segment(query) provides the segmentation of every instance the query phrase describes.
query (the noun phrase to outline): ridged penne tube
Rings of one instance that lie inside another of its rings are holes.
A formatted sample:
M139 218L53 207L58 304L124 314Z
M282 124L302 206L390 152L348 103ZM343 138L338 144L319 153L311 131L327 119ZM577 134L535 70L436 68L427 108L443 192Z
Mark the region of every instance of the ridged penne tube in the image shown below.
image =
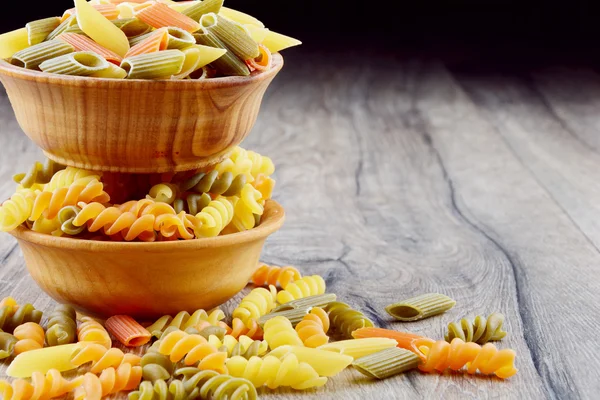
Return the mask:
M96 53L111 63L118 65L122 62L122 58L116 53L101 46L86 36L80 34L65 32L57 38L73 46L76 52L87 51Z
M202 16L200 22L205 31L207 30L212 33L225 44L226 47L242 60L252 59L258 57L259 51L257 43L249 36L244 29L235 23L224 18L214 13L209 13Z
M287 310L276 312L272 312L261 317L257 320L258 324L262 326L268 321L274 318L281 316L287 318L291 322L293 326L297 325L308 313L311 307L307 308L300 308Z
M66 54L72 53L75 49L71 45L59 40L53 40L45 42L27 48L18 52L12 56L11 63L15 65L29 69L36 69L44 62Z
M78 24L74 24L66 29L61 35L67 33L73 33L85 36L87 37L83 31L79 26Z
M150 26L136 18L126 18L124 19L118 19L111 21L114 25L118 27L128 38L131 38L148 33L153 29Z
M337 300L337 296L331 292L326 294L316 295L298 299L280 305L273 310L273 312L277 312L289 310L298 309L308 310L313 307L320 307L322 308Z
M436 293L428 293L407 299L401 302L395 303L387 306L385 309L391 316L400 321L414 321L419 320L443 313L454 307L456 301L442 294Z
M76 343L64 345L44 348L23 353L17 356L11 363L6 371L7 376L18 378L24 378L31 377L34 372L46 373L52 369L55 369L61 372L69 371L78 367L71 362L72 356L86 344Z
M268 34L269 30L265 28L262 28L256 25L252 24L244 24L243 26L246 30L248 33L256 43L261 44L265 39Z
M221 7L220 12L219 10L219 15L223 16L229 19L242 24L251 24L263 28L265 27L263 23L254 17L245 13L232 9L225 7Z
M186 48L192 45L196 44L196 40L192 34L180 28L174 27L167 27L168 37L168 49L181 49Z
M272 53L278 52L287 48L300 45L302 42L294 38L272 31L268 31L266 36L262 42L262 44L268 48Z
M109 63L109 68L92 74L91 73L90 77L104 78L121 79L125 79L127 76L127 71L114 64Z
M169 34L167 28L161 28L147 35L143 35L143 40L136 42L132 46L128 52L125 57L127 58L139 55L144 54L154 53L159 51L166 50L169 42Z
M47 41L52 40L59 36L61 34L65 32L68 28L72 26L77 25L77 19L75 15L73 15L63 20L51 33L49 33L45 40Z
M260 54L257 58L246 60L247 65L252 69L262 71L269 70L272 65L272 55L270 51L264 45L259 45Z
M60 25L60 18L56 17L47 18L38 20L27 23L26 26L28 37L28 41L30 46L43 42L47 38L50 33Z
M117 5L117 9L119 10L119 18L122 19L127 18L131 18L135 17L136 13L142 10L143 8L150 7L153 3L149 1L144 2L132 1L123 2Z
M124 56L130 48L127 37L122 31L84 0L75 0L77 15L77 21L82 30L92 39L100 45L116 53L120 56Z
M394 340L389 338L365 338L363 339L354 339L338 341L326 344L317 348L321 350L336 352L350 356L354 358L359 358L389 348L396 347L398 343Z
M173 79L183 79L187 77L199 68L200 68L199 63L200 63L201 51L198 47L189 47L181 50L185 56L185 60L181 72L178 74L173 76Z
M16 53L25 49L29 46L28 37L28 33L26 28L22 28L20 29L5 33L0 35L0 59L6 59L12 57Z
M350 356L345 354L328 352L328 351L301 346L296 346L284 345L272 351L267 355L278 358L282 360L290 354L294 354L299 362L304 362L310 365L320 376L329 377L336 375L350 365L354 359Z
M353 367L366 376L377 379L385 379L392 376L417 368L422 361L414 352L404 349L393 347L356 359L352 364Z
M217 38L212 32L204 32L202 33L196 33L194 36L198 44L221 49L226 49L227 52L210 64L225 76L246 76L250 74L249 67L232 52L226 47L224 43Z
M132 317L123 315L117 315L111 317L106 320L105 325L107 330L124 345L128 347L139 347L149 342L152 336L148 330L147 330L138 323Z
M166 50L155 53L145 54L126 58L120 66L128 72L128 79L167 79L181 72L185 59L184 53L178 50Z
M196 21L199 21L202 16L208 13L219 13L223 4L223 0L205 0L203 1L199 1L183 10L182 13Z
M161 3L153 3L151 6L144 8L136 13L135 16L140 20L155 28L168 27L177 27L185 30L191 33L198 31L201 26L198 22L185 15L170 8L165 4Z
M40 65L40 69L45 72L58 74L78 76L88 76L100 72L109 68L109 63L104 58L93 52L86 52L88 51L68 54L45 61Z

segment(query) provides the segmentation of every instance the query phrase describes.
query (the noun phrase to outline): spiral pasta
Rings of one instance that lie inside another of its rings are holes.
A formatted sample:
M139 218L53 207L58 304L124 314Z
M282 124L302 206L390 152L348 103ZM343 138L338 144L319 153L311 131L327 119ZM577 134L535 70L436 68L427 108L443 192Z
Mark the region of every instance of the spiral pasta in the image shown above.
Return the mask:
M469 374L474 374L478 372L484 375L495 375L503 379L510 377L516 374L518 370L514 366L514 362L516 355L514 350L508 349L498 350L493 344L489 343L482 346L472 342L465 342L458 338L453 339L451 343L444 341L434 341L426 338L413 341L413 351L421 358L423 362L418 368L425 372L431 372L433 371L442 372L448 369L457 371L462 370Z
M128 395L128 400L187 400L191 398L186 391L183 382L180 380L171 380L168 385L165 380L158 380L154 382L143 381L137 389L136 391L132 392Z
M194 216L190 215L184 216L189 227L192 228L197 238L206 237L214 237L219 235L227 225L229 225L234 217L235 203L236 205L239 199L236 196L227 198L218 195L214 200L199 213Z
M117 368L124 364L130 364L134 366L139 366L141 359L139 356L129 353L124 353L120 349L114 348L108 349L99 344L89 344L75 352L71 358L71 363L76 366L80 366L91 362L90 372L95 373L99 373L108 368Z
M236 147L231 154L229 158L217 165L215 169L221 173L229 171L235 175L244 174L248 177L248 182L252 182L261 174L268 176L272 175L275 171L275 167L272 161L269 157L263 156L255 152L246 150L240 147Z
M329 342L329 338L327 335L328 329L329 331L330 322L328 314L322 308L314 307L311 310L295 328L298 335L306 347L316 348Z
M204 208L208 206L212 200L211 196L206 193L199 194L195 193L190 193L176 199L173 204L174 209L177 213L186 212L192 215L195 215L201 212Z
M284 304L290 301L317 295L324 294L326 289L326 284L323 278L317 274L312 276L306 276L300 279L290 283L284 287L284 289L277 294L277 303Z
M13 230L26 221L30 216L36 199L40 192L29 189L21 189L12 195L10 199L4 202L0 207L0 230L6 232Z
M151 349L144 354L140 360L140 364L142 368L142 375L144 380L154 382L160 380L167 380L171 378L175 368L175 364L171 361L169 357Z
M246 358L249 358L253 356L260 356L265 354L268 350L268 344L266 341L254 340L247 336L243 335L238 338L236 338L230 335L226 335L222 340L217 337L212 335L208 337L208 342L220 351L226 352L229 357L236 356L242 356Z
M124 364L115 369L112 367L104 369L98 376L93 373L86 373L83 377L83 381L81 385L74 390L74 400L101 399L99 398L123 391L133 390L139 386L142 378L142 371L141 367L128 364Z
M102 173L95 172L73 167L67 167L66 169L56 172L52 177L49 183L44 186L44 191L53 191L57 189L69 187L74 184L85 186L94 180L100 181Z
M270 266L262 262L257 270L256 270L251 279L252 283L258 286L268 286L272 285L275 286L286 287L289 283L302 278L300 272L295 268L291 266L280 267L276 266Z
M191 315L185 311L180 312L174 317L167 315L160 318L151 325L146 328L153 336L159 338L167 328L173 327L183 331L189 328L200 326L201 322L207 322L212 326L218 325L221 320L225 318L224 312L221 309L217 308L208 313L202 309L197 310Z
M490 341L498 341L505 337L507 333L501 329L504 321L504 315L499 313L492 313L486 318L482 316L478 316L471 320L464 318L459 322L453 322L448 325L448 331L445 336L446 342L451 342L454 338L458 338L466 342L474 342L480 344L484 344Z
M13 355L14 347L18 340L18 339L11 334L4 332L0 332L0 360L7 358Z
M171 333L161 340L157 350L162 354L170 356L171 362L178 362L183 359L186 366L193 365L199 362L198 368L205 370L214 370L222 373L226 373L225 362L228 353L220 352L213 346L201 335L191 335L181 331L176 331Z
M43 315L41 311L37 310L30 304L23 305L20 305L15 311L15 307L11 306L5 306L0 309L0 330L10 333L12 333L16 327L25 323L30 322L39 323Z
M266 200L271 199L276 183L274 179L261 173L257 177L255 181L252 184L256 190L257 190L262 194L262 198Z
M170 204L173 204L178 195L179 189L175 184L166 183L162 183L153 186L150 190L146 198L158 202Z
M336 330L339 333L345 338L351 339L354 331L361 328L370 327L374 326L373 322L367 318L364 314L357 310L352 309L349 305L341 302L332 302L327 307L327 311L332 325Z
M181 376L185 390L189 393L189 398L195 398L217 400L256 400L258 396L253 383L246 379L233 377L232 376L219 374L214 371L204 371L194 368L183 368L176 371L176 376Z
M252 290L247 296L243 298L240 304L232 313L233 318L238 318L247 325L249 320L253 319L255 320L268 313L276 306L276 301L277 291L275 287L271 285L268 290L264 288L257 288Z
M233 318L232 323L232 327L230 335L235 338L238 338L242 335L248 336L252 339L257 340L262 340L263 336L263 331L261 327L255 319L249 319L245 322L238 318Z
M26 173L20 173L13 176L13 180L24 188L31 188L37 185L41 185L49 183L55 173L66 168L67 167L57 163L50 159L46 159L45 163L35 162Z
M275 349L278 347L286 345L299 346L303 346L303 343L297 332L294 329L290 321L286 318L282 316L278 316L267 321L264 326L264 338L268 344L270 349Z
M263 358L253 357L248 360L240 356L233 357L227 360L226 364L230 375L236 377L248 379L256 388L266 386L271 389L275 389L282 386L288 386L298 390L302 390L325 385L327 381L327 377L320 377L313 367L304 362L299 362L295 355L290 353L281 360L276 357L267 355Z
M60 397L71 392L83 382L83 377L78 377L72 380L66 380L58 370L52 369L45 374L38 372L34 372L31 377L31 383L22 379L17 379L11 384L5 380L0 380L0 395L5 400L19 400L48 399Z
M240 231L250 230L256 226L256 222L255 215L262 215L264 212L264 207L261 201L264 201L261 193L250 184L246 184L241 191L239 201L236 202L234 215L232 221L233 225Z
M247 181L246 175L242 174L235 176L231 172L227 171L220 174L216 169L209 172L201 172L194 175L181 184L180 187L181 191L185 192L189 191L199 193L209 193L213 195L217 195L230 196L239 195Z
M103 326L103 325L98 322L90 317L83 317L79 326L77 330L77 335L78 341L83 342L91 342L99 344L103 346L107 349L110 349L112 346L112 341L109 334Z
M14 354L17 355L27 351L43 348L45 339L43 328L39 324L31 322L27 322L15 328L13 333L14 337L18 339L14 346Z
M76 313L72 306L65 305L59 305L47 316L46 329L46 333L45 335L48 346L53 346L74 343L77 338L77 332Z

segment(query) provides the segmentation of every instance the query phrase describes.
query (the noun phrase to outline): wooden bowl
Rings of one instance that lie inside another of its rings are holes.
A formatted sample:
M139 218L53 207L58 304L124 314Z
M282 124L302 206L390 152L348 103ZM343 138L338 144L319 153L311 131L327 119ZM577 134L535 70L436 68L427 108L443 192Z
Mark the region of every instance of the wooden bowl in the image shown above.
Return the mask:
M120 314L130 315L142 320L150 320L166 314L173 315L180 311L192 312L200 308L209 309L221 305L245 287L255 270L266 238L281 227L285 218L284 210L277 202L270 200L266 205L262 221L258 227L248 231L211 238L173 242L137 243L103 242L56 237L39 233L20 227L11 232L21 247L29 273L43 290L58 302L72 305L79 311L93 316L104 317Z
M283 66L283 58L275 53L272 68L264 72L254 72L248 77L229 77L204 80L124 80L78 77L51 74L23 69L0 59L0 80L5 87L21 128L52 160L66 165L95 170L136 173L155 173L190 170L209 166L218 162L247 136L255 123L264 93L270 83Z

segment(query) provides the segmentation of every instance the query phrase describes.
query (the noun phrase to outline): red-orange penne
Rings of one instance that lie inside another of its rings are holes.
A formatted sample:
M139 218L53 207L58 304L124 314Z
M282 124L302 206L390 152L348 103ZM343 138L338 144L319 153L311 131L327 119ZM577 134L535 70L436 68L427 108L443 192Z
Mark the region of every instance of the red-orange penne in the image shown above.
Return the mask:
M162 28L157 30L150 35L146 39L132 47L125 56L125 58L145 54L161 51L167 49L169 36L168 32L166 28Z
M101 46L86 36L80 34L72 33L64 33L60 35L59 34L58 38L74 47L75 51L91 51L103 57L108 61L116 65L120 65L122 58L117 54Z
M92 6L98 11L106 18L109 20L114 20L119 18L120 11L117 8L115 4L97 4ZM75 8L72 8L64 12L62 19L64 20L77 12Z
M131 317L123 315L119 315L108 318L105 324L106 329L125 346L130 347L139 347L149 342L151 338L151 333L142 326Z
M257 70L262 71L267 70L271 68L272 60L272 55L269 49L259 43L259 50L260 54L257 58L253 59L246 60L246 63L252 71Z
M187 16L172 9L164 3L155 3L154 5L147 7L136 13L136 17L143 22L155 28L170 27L177 27L190 32L195 32L199 30L201 26L200 23Z

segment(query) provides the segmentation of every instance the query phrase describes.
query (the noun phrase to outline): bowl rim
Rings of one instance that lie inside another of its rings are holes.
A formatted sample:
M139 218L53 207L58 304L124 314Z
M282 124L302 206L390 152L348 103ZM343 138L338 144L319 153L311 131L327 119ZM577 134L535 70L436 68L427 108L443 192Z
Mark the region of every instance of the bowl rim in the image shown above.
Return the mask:
M261 81L274 76L281 70L284 64L283 57L278 53L274 53L271 69L263 71L254 71L248 76L231 76L199 80L174 79L170 80L130 79L101 78L80 76L75 76L55 74L22 68L11 64L6 59L0 59L0 77L5 76L30 81L42 82L66 86L96 86L100 87L105 86L111 86L109 87L146 84L150 86L167 85L175 89L179 89L193 87L203 89L210 89L224 87L231 87L247 85L255 81Z
M99 241L61 237L57 237L47 234L32 231L24 226L20 226L8 233L17 239L46 247L59 248L63 250L77 250L114 252L127 251L171 252L224 247L246 243L265 238L280 229L285 220L285 211L281 205L274 200L267 200L265 205L264 218L260 225L250 230L221 236L206 238L165 242L121 242Z

